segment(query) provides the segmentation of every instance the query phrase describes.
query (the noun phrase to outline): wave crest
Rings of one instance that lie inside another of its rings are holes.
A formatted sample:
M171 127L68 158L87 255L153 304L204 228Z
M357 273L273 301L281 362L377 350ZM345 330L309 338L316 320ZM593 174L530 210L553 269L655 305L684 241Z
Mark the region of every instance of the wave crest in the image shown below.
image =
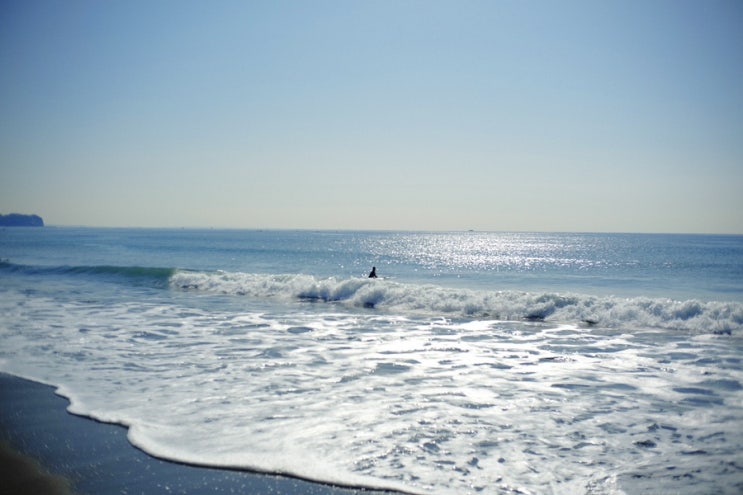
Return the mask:
M173 268L169 268L134 266L99 265L81 266L31 266L11 263L0 259L0 270L15 273L21 273L31 275L82 275L106 277L122 277L127 279L167 283L171 276L178 271Z
M321 279L302 274L271 275L227 272L208 273L178 271L170 279L171 288L206 291L226 294L338 303L357 308L376 308L404 313L429 314L517 321L522 320L573 323L612 328L654 328L704 333L730 334L743 328L743 304L734 302L704 301L693 300L677 301L669 299L604 297L567 293L532 293L516 291L487 291L450 288L431 285L407 284L389 280L360 278L340 279L333 278Z

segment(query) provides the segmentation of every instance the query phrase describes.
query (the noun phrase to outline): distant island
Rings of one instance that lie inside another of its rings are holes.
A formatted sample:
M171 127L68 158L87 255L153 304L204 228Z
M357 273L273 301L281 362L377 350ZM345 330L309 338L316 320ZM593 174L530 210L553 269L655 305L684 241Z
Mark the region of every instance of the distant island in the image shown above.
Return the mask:
M14 213L6 215L0 214L0 226L7 227L25 226L26 227L44 227L44 222L40 216L33 214L34 215L29 215Z

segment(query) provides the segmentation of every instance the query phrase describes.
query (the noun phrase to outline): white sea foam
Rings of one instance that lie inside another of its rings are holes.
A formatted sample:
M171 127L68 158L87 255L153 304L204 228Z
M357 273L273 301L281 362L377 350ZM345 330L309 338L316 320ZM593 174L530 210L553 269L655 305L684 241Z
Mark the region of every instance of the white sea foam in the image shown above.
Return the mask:
M452 233L446 234L158 231L56 229L32 234L3 232L0 293L0 370L58 385L76 413L128 426L131 441L153 455L188 463L281 472L321 481L444 495L486 493L618 494L623 493L742 493L743 475L739 447L743 442L743 347L739 237ZM360 278L372 261L397 278L380 280ZM297 274L309 268L316 276ZM718 301L728 295L739 302Z
M300 303L268 305L271 311L252 311L249 298L234 298L231 309L199 309L202 293L175 293L186 305L158 300L101 304L77 301L60 306L57 300L6 291L0 303L3 314L0 360L4 370L50 383L64 383L63 393L72 400L72 411L102 420L129 425L131 442L156 456L196 464L281 472L322 481L436 494L499 493L640 493L662 486L679 493L733 493L739 488L743 469L734 462L743 437L738 427L743 416L743 373L739 365L740 340L734 335L696 335L642 330L632 332L568 324L406 314ZM385 282L349 281L338 285L338 294L358 285L377 290ZM281 278L280 288L302 277Z
M576 294L472 290L400 283L395 281L358 278L341 279L331 278L319 279L309 275L274 275L222 272L209 273L205 272L179 271L170 278L171 286L181 289L208 291L226 294L277 298L286 300L297 299L337 303L354 307L383 309L388 311L451 316L483 317L509 321L530 320L582 323L610 328L654 328L687 331L697 333L732 333L743 328L743 303L734 302L658 299L639 297L634 298L604 297Z

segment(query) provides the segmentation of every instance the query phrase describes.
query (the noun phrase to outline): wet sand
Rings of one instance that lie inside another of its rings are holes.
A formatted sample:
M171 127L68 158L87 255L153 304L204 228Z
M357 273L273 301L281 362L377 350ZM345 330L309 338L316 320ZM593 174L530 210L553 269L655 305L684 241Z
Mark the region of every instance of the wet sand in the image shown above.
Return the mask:
M277 495L375 495L389 492L337 487L288 477L241 471L198 467L170 462L155 458L132 446L126 438L127 429L67 413L68 400L55 394L52 387L0 373L0 476L3 480L0 494L48 493L54 495L98 495L111 493L144 494L166 493L189 494L232 493L236 494Z
M0 477L3 481L3 485L0 489L0 494L12 494L31 493L53 495L72 495L69 479L54 475L50 473L32 457L25 456L16 451L4 441L0 446Z

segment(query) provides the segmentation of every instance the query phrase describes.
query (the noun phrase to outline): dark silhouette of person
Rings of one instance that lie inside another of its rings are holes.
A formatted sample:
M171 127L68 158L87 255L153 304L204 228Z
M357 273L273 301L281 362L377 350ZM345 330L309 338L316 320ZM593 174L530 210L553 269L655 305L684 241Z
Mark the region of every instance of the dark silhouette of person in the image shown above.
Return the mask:
M372 267L371 273L370 271L368 278L377 278L376 269L376 267Z

